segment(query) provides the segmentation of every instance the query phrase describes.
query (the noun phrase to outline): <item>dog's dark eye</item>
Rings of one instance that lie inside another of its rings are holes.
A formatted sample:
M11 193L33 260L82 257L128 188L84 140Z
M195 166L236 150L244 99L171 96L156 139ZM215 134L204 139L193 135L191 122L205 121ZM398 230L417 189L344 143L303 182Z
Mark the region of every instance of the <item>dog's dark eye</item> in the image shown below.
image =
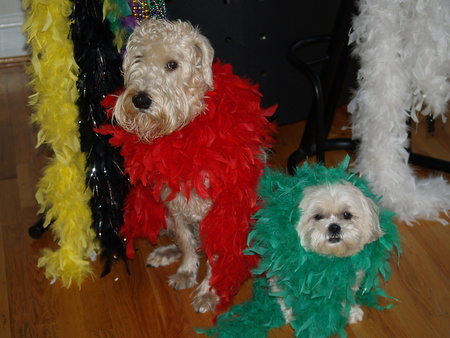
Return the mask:
M166 66L168 70L174 70L178 67L178 63L175 61L169 61Z
M352 218L352 214L348 212L344 212L343 215L344 219L348 220Z
M323 215L319 214L315 214L317 215L314 215L314 219L317 221L321 220L322 218L323 220Z
M136 56L136 57L133 61L133 62L131 63L136 64L141 62L141 58L143 57L139 56Z

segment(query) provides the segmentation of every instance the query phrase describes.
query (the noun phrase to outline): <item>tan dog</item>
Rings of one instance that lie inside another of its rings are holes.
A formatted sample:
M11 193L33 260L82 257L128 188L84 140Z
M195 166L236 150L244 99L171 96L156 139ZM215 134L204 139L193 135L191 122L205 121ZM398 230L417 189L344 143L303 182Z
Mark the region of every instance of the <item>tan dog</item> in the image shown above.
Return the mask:
M182 257L177 273L169 277L169 285L176 289L190 288L196 284L199 264L198 248L204 249L208 259L206 276L198 288L193 303L195 310L201 312L212 310L220 303L226 304L256 264L256 258L241 253L246 247L252 214L258 209L256 188L265 164L265 150L274 143L271 135L275 129L267 121L260 106L261 98L256 86L232 74L232 67L219 62L213 63L213 50L208 40L187 22L150 19L141 23L130 37L123 63L125 89L118 97L113 109L112 126L102 128L112 135L111 144L121 147L125 163L125 172L129 174L132 188L125 204L124 223L121 231L127 242L127 256L134 256L134 237L146 237L154 244L161 228L173 237L175 244L155 249L147 258L147 265L155 267L168 265Z
M204 110L204 96L207 91L213 89L213 82L211 66L213 61L213 50L208 40L187 22L178 21L174 22L163 20L148 20L139 25L129 39L123 64L125 91L118 99L113 115L116 122L127 131L138 135L141 140L150 142L155 138L167 135L183 127Z

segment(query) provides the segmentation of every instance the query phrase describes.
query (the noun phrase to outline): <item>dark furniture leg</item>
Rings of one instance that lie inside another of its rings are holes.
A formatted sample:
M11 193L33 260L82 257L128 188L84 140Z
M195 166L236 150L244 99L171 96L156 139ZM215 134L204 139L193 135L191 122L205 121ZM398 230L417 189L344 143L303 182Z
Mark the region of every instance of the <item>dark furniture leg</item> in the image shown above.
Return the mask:
M332 124L343 85L343 80L348 70L350 57L349 53L350 49L348 45L348 33L351 26L351 22L354 9L354 0L342 0L332 35L326 36L319 36L306 38L296 42L288 49L287 58L297 69L306 75L314 89L314 101L308 116L305 128L299 148L289 156L287 166L289 173L293 174L299 162L311 156L316 155L317 162L325 163L325 152L331 150L356 149L357 141L345 138L339 139L327 139ZM415 153L409 149L409 163L435 170L450 172L450 162ZM306 62L296 55L304 47L319 43L328 43L327 53L324 57ZM311 68L318 64L323 64L320 76Z
M314 88L315 99L307 120L305 130L299 148L288 158L288 170L292 174L299 162L310 156L317 155L317 162L325 162L325 151L339 149L351 149L355 148L355 143L349 139L327 140L342 87L342 83L348 69L349 61L348 33L351 23L354 7L353 1L343 0L340 7L332 35L328 36L320 36L303 39L295 43L289 48L287 56L290 62L307 76ZM326 57L306 62L296 56L296 52L305 46L329 41ZM320 76L312 70L312 66L322 62L323 64Z

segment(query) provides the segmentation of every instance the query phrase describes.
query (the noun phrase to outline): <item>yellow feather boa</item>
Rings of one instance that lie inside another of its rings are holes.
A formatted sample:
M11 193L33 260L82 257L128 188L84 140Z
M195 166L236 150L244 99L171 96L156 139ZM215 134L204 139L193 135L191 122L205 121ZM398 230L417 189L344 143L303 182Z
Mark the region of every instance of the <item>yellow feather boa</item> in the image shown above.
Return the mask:
M78 96L76 84L79 70L73 55L73 44L70 38L70 17L74 3L66 0L23 0L23 8L26 12L26 18L23 29L27 36L27 42L31 48L32 54L31 63L27 70L32 79L31 84L35 93L30 97L30 104L34 106L32 121L40 127L37 146L48 143L54 151L54 157L44 171L43 176L38 184L36 197L40 207L39 213L45 213L45 228L52 220L51 230L60 247L56 252L46 248L38 262L38 267L45 267L47 278L60 279L63 285L69 287L74 280L80 285L84 278L92 272L87 258L99 248L94 231L91 227L92 217L88 203L92 194L85 184L86 170L86 155L81 152L78 127L78 108L75 103Z

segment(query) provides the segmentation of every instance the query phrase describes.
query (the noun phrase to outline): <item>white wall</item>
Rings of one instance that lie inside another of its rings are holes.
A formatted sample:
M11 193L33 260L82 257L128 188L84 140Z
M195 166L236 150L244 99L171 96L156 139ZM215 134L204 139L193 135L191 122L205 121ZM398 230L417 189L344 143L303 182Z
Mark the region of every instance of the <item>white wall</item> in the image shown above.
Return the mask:
M24 14L21 8L21 0L0 0L0 58L25 55L28 53L26 46L26 40L21 31L24 20Z
M2 14L8 14L21 12L21 9L22 5L21 0L0 0L1 15Z

